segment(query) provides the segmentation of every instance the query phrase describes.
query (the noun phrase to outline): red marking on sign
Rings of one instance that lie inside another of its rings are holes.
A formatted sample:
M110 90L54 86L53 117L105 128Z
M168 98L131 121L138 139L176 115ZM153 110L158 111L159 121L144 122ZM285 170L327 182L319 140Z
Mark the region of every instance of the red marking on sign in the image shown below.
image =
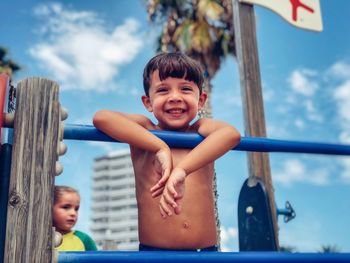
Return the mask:
M290 0L290 2L292 5L292 19L295 21L297 21L297 10L300 6L301 7L310 12L310 13L314 13L314 10L308 6L302 3L301 0Z

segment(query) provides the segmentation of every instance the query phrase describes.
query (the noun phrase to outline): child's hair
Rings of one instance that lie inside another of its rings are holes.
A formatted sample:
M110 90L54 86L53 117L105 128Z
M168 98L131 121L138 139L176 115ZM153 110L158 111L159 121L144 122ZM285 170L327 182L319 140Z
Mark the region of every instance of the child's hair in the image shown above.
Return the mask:
M178 78L183 78L189 81L193 81L198 87L201 94L204 81L203 71L199 63L185 54L178 52L171 53L161 53L157 55L150 60L145 67L143 74L143 84L146 97L149 96L149 90L151 83L151 76L155 70L159 70L159 77L161 81L162 81L169 77Z
M65 193L75 193L79 195L79 192L75 189L71 187L67 186L60 185L56 185L54 188L54 204L56 204L61 196Z

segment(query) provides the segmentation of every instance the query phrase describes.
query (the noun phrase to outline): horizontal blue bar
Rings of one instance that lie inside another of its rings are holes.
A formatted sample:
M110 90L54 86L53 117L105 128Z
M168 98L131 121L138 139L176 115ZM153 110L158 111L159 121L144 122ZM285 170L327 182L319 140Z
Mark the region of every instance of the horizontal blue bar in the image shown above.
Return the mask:
M292 141L272 139L257 137L242 137L240 143L233 149L240 151L265 152L279 152L302 153L338 155L350 155L350 145L342 144L336 144L312 142ZM108 142L117 142L117 141L97 129L91 125L67 124L66 123L64 131L64 139L71 140L107 141ZM167 143L170 147L185 148L193 148L201 142L204 138L200 135L196 133L177 132L167 131L150 131L154 134Z
M225 262L244 263L248 262L263 263L286 262L295 262L302 263L311 262L326 263L330 262L337 263L350 262L350 253L296 253L274 252L192 252L154 252L144 251L140 252L132 251L88 251L84 252L59 252L58 263L98 263L102 262L104 263L115 262L134 263L138 262L167 263L202 262L212 262L221 263Z

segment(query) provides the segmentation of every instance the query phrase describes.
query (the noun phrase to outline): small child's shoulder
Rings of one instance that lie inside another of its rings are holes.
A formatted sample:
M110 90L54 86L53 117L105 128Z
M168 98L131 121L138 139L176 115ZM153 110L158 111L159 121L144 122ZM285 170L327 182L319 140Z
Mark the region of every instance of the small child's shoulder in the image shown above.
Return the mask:
M74 235L78 237L84 245L86 251L90 251L97 250L96 244L95 243L93 239L87 234L81 231L77 230L75 230L74 233Z

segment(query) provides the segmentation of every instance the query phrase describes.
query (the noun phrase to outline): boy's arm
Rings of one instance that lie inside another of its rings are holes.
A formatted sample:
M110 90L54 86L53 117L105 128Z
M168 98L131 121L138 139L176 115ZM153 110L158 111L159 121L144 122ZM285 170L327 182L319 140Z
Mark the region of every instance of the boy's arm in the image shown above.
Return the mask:
M167 183L160 202L161 210L162 215L171 215L171 211L169 205L174 208L176 214L180 212L179 205L179 200L182 199L184 192L184 180L186 176L204 166L214 161L230 150L240 142L240 134L234 127L223 122L217 121L210 119L199 119L194 125L194 127L205 139L191 151L174 167L173 171Z
M119 113L121 112L115 112L108 110L100 110L93 116L93 123L95 127L113 138L141 149L156 153L156 160L155 165L158 166L161 171L162 176L160 181L152 188L154 193L155 192L159 194L159 190L166 181L170 174L172 167L171 151L166 143L147 130L154 128L153 123L146 117L142 115Z
M224 122L214 120L212 119L204 118L197 121L194 125L194 127L200 135L206 138L191 151L188 154L184 159L180 161L176 167L184 170L187 175L210 163L214 161L223 155L237 145L240 141L240 133L232 126Z
M128 114L106 110L100 110L94 115L93 119L93 123L96 128L102 131L111 137L120 141L148 151L155 152L159 151L161 149L169 149L169 147L160 139L155 136L147 130L153 126L151 121L143 115Z

